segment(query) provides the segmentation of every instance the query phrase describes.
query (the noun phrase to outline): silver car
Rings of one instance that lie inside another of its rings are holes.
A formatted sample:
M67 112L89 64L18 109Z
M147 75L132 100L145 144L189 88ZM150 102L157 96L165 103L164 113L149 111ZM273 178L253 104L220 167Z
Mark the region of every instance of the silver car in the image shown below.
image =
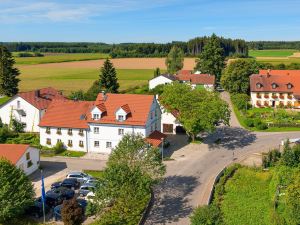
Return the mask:
M82 183L81 184L92 178L91 176L85 173L81 172L71 172L65 177L70 178L76 178L78 182Z
M81 196L85 196L90 192L94 192L95 190L95 185L91 184L86 184L86 183L82 185L79 190L79 195Z

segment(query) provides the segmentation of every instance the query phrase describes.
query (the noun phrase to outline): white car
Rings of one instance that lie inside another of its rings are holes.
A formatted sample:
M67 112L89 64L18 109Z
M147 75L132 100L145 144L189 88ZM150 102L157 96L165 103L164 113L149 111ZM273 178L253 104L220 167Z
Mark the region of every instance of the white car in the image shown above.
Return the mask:
M86 195L84 199L87 201L93 202L95 197L95 193L91 191L92 192L90 192Z

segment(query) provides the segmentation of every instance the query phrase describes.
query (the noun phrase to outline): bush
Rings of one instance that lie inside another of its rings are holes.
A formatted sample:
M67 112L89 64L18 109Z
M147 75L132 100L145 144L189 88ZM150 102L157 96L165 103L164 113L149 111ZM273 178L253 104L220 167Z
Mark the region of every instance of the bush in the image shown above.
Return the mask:
M300 145L296 145L292 147L292 148L287 145L285 145L284 150L282 154L282 156L281 163L286 166L293 167L297 167L300 163Z
M62 219L65 225L79 225L82 223L83 219L83 210L79 205L76 199L74 198L72 199L63 201L61 212Z
M12 137L18 136L16 134L9 129L7 125L3 125L2 129L1 127L0 130L0 143L6 143L9 138L14 138Z
M247 107L248 109L252 106L249 104L250 98L250 96L246 94L232 94L231 97L231 99L234 105L240 110L246 110Z
M263 157L262 164L264 168L271 167L275 166L278 161L280 160L281 154L279 150L278 149L274 149L274 150L268 152L266 156L265 154Z
M90 202L88 202L85 212L85 215L89 217L90 216L92 216L96 214L97 212L97 207L94 203Z
M61 153L65 151L65 147L63 143L61 142L57 142L57 143L53 149L55 153L56 154L57 154Z
M13 131L17 133L21 133L24 132L25 124L21 122L17 121L19 120L13 119L12 122L12 127Z
M255 119L257 120L254 120L254 126L259 130L264 130L268 128L267 124L263 122L259 119Z
M191 225L211 225L222 224L222 218L220 209L215 205L207 205L209 206L204 206L196 208L191 216Z
M249 118L246 118L244 121L245 125L248 127L254 127L254 120Z

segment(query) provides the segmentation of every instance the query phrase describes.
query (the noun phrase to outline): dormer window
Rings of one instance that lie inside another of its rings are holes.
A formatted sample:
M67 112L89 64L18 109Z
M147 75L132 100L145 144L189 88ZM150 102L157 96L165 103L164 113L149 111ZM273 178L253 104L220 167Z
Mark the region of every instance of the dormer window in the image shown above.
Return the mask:
M272 88L275 89L279 86L275 83L272 83Z
M127 117L131 112L129 107L128 104L126 104L122 106L117 109L115 113L116 113L115 116L117 117L115 117L117 121L124 121L128 118Z
M258 89L262 88L263 85L261 83L257 83L256 86Z
M124 121L124 116L122 115L118 115L118 120L120 121Z
M99 120L100 116L99 114L93 114L93 119L95 120Z
M293 85L290 83L288 83L287 86L288 89L292 89Z

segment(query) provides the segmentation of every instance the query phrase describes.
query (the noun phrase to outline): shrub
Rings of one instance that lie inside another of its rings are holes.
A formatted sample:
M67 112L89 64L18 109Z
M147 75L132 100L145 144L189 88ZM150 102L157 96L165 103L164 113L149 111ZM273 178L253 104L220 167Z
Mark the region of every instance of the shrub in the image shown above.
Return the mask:
M82 223L83 219L83 210L79 205L76 199L74 198L70 200L65 200L62 205L61 213L62 219L65 225L79 225Z
M255 119L257 120L254 120L254 126L259 130L264 130L268 128L267 124L263 122L259 119Z
M254 120L249 118L246 118L244 121L245 125L248 127L254 127Z
M204 206L196 208L191 216L191 225L211 225L222 224L222 218L220 209L215 205L207 205L209 206Z
M7 125L3 125L2 129L1 127L0 130L0 143L6 143L6 142L8 139L9 138L15 137L17 135L11 131L8 127Z
M88 216L92 216L96 214L97 212L97 206L92 202L88 202L85 212L85 215Z
M57 143L53 149L55 153L56 154L57 154L61 153L65 151L65 147L63 143L61 142L57 142Z
M282 156L281 163L286 166L293 167L297 167L299 165L300 161L300 145L296 145L292 147L292 148L287 145L289 144L286 144L283 151Z
M275 166L278 161L280 160L281 154L279 150L278 149L274 149L274 150L268 152L266 156L265 154L263 157L262 164L264 168Z
M13 119L12 122L12 127L13 131L17 133L21 133L24 132L25 124L21 122L17 121L19 120Z
M251 107L249 103L250 99L250 96L246 94L233 94L231 97L231 99L234 105L240 110L246 110L244 109L249 108Z

